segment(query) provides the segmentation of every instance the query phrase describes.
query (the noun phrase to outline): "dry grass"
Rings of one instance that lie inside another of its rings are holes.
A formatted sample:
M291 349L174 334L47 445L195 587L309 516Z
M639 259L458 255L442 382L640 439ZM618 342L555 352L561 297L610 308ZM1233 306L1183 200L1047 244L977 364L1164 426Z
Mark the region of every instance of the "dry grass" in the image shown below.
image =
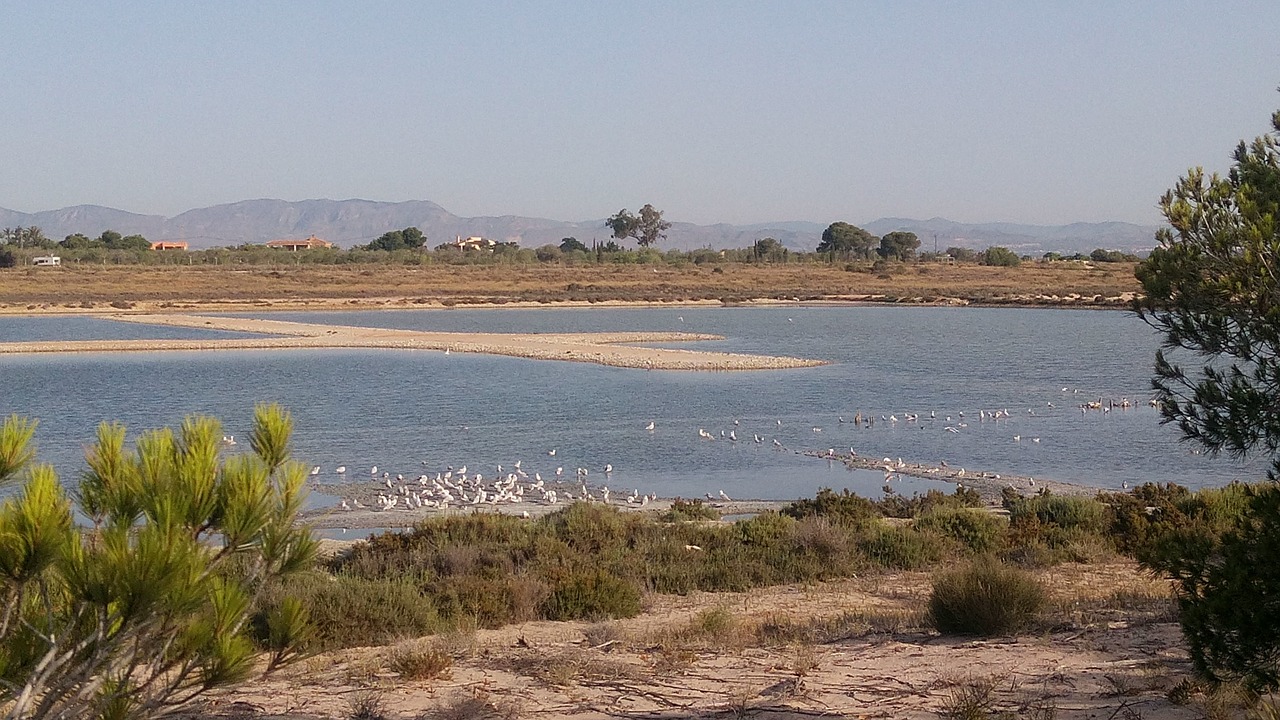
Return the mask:
M294 307L307 307L326 299L358 307L395 303L404 306L443 304L635 301L662 302L699 300L738 301L759 298L816 299L871 295L909 302L927 302L946 297L984 303L1036 303L1036 296L1082 295L1081 304L1107 304L1105 299L1140 290L1129 263L1104 264L1094 268L1068 263L1028 263L1015 268L976 266L907 266L904 272L886 276L846 270L844 265L808 264L768 265L726 264L715 268L692 266L593 266L519 265L463 266L444 265L254 266L244 269L222 266L74 266L0 271L0 305L10 311L112 309L112 304L136 303L138 309L189 308L195 303L245 304L287 302Z
M450 654L436 644L419 640L415 640L399 644L392 648L388 664L389 668L407 680L423 680L448 679L454 661Z
M526 654L506 658L498 662L498 666L515 674L535 679L552 686L565 687L586 682L612 682L642 678L643 674L639 668L626 662L603 657L597 652L572 648L552 650L537 654Z

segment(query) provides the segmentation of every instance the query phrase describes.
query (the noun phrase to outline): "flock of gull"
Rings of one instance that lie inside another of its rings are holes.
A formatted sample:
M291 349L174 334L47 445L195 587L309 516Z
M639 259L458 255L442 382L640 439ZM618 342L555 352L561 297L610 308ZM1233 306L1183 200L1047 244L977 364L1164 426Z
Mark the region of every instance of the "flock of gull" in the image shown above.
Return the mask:
M496 465L492 477L477 469L472 470L465 465L420 474L411 479L400 473L380 472L377 465L369 469L370 484L378 490L370 506L356 497L341 499L340 508L344 510L368 509L377 511L490 507L526 503L554 506L561 502L583 501L621 504L642 507L657 499L657 495L646 495L633 488L629 493L615 494L607 485L592 487L588 481L591 471L585 467L576 467L569 476L561 465L544 479L540 472L529 473L522 469L522 461L517 460L510 466ZM347 466L337 466L334 471L344 482L347 478ZM607 480L612 476L613 466L607 463L600 471ZM314 466L311 471L313 478L321 473L321 466ZM547 454L553 458L557 452L553 448Z
M657 495L643 494L637 489L616 493L604 484L591 484L592 470L580 466L567 471L562 465L547 471L547 478L537 471L527 472L519 459L508 466L494 465L492 474L464 464L427 471L427 461L416 476L380 471L377 465L368 468L368 484L349 480L346 465L333 469L343 488L356 487L355 496L340 499L341 510L403 511L485 508L522 505L555 506L563 502L587 501L640 508L657 499ZM810 455L831 460L842 459L854 466L883 470L886 482L903 476L942 477L956 482L977 476L1000 480L1000 476L988 473L967 474L964 468L951 469L944 459L937 466L909 465L901 459L861 457L851 445L847 457L832 447L822 451L800 451ZM849 417L836 417L839 424L858 429L872 429L878 424L891 427L938 428L950 433L962 433L976 417L962 411L950 416L931 410L926 413L907 412L877 415L858 412ZM790 450L781 438L782 419L772 421L778 431L769 435L743 430L740 420L734 419L731 426L713 433L701 427L696 430L699 440L770 446L777 451ZM1125 397L1117 401L1100 399L1077 404L1082 413L1130 408L1134 403ZM977 410L976 422L1000 424L1014 416L1007 408ZM606 463L595 475L611 482L613 466ZM1039 444L1042 438L1012 434L1012 441ZM708 500L732 501L724 489L715 494L705 493ZM823 427L811 426L811 438L821 437ZM653 434L658 425L652 420L641 428ZM556 458L557 449L546 450L547 457ZM319 476L323 468L315 466L310 475ZM1033 407L1025 412L1032 417L1038 413ZM1024 480L1034 488L1034 478ZM1046 407L1053 410L1054 402L1047 402Z

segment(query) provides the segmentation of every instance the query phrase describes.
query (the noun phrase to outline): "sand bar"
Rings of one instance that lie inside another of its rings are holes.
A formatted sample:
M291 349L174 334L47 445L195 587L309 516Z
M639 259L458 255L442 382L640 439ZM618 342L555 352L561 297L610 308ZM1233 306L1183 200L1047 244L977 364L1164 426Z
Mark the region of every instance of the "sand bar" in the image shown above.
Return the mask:
M499 355L535 359L586 362L617 367L662 370L753 370L809 367L827 364L823 361L791 357L712 352L635 346L631 343L657 343L724 339L715 335L674 332L642 332L523 334L436 332L291 322L257 318L167 314L113 314L107 319L145 324L258 334L247 338L32 341L0 343L0 354L87 352L123 352L189 350L347 348L414 349Z

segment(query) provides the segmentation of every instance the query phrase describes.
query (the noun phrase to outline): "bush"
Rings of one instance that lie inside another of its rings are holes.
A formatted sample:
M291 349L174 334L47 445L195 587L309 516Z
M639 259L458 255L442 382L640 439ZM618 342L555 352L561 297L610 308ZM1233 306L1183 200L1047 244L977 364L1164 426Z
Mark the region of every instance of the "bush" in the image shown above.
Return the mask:
M935 626L943 633L986 636L1014 633L1026 627L1045 603L1046 595L1040 583L1025 571L1005 565L990 557L984 557L964 567L940 574L934 581L930 601L930 615Z
M781 514L797 519L814 516L823 517L835 523L851 527L865 527L878 515L875 506L870 500L854 494L847 489L838 494L829 488L821 488L814 499L800 499L786 506L781 510Z
M936 507L958 508L963 507L983 507L983 502L977 490L972 488L957 486L953 494L949 495L933 488L923 495L915 494L909 497L902 496L893 491L891 487L886 486L886 491L883 497L873 503L882 516L897 518L915 518Z
M315 629L315 649L326 650L338 648L381 645L405 634L425 635L438 631L442 626L434 606L413 584L399 579L365 579L344 575L333 576L318 572L304 574L290 580L288 584L275 584L266 596L255 619L255 627L260 641L265 639L265 613L287 598L297 598L310 613ZM392 625L386 621L389 617L397 619Z
M914 525L918 530L932 532L957 540L972 552L980 554L993 552L1002 546L1007 522L984 510L969 508L938 507L918 517Z
M660 515L660 519L665 522L678 522L704 520L716 520L720 519L720 514L716 509L709 506L699 499L687 500L680 498L675 498L668 510Z
M1014 500L1009 507L1011 523L1017 523L1032 515L1041 523L1068 530L1078 528L1090 533L1102 533L1106 525L1106 508L1101 502L1090 498L1044 494Z
M543 615L550 620L598 619L633 617L641 610L641 598L639 589L633 583L598 569L572 572L555 585L543 608Z
M943 544L938 536L916 530L910 527L880 525L873 528L864 536L859 544L860 548L870 561L878 566L891 569L912 570L919 569L939 561L943 553Z

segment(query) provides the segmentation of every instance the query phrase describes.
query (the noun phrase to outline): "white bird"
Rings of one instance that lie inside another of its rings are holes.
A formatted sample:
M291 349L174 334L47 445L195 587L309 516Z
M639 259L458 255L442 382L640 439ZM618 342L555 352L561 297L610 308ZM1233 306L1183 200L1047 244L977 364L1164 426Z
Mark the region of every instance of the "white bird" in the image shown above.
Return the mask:
M731 501L731 499L722 488L719 492L720 498L725 501Z
M377 475L378 467L375 465L371 467L370 472L371 475Z
M614 467L610 464L606 464L604 468L604 472L607 474L612 472L613 468Z
M655 428L655 422L651 421L646 425L645 430L649 431L653 431Z
M310 472L310 476L315 476L320 473L321 467L318 465L312 468Z
M335 470L336 475L337 474L345 474L346 472L346 466L338 466Z
M222 439L223 444L230 446L237 445L233 435L224 435Z
M346 499L342 499L340 505L342 509L346 510L350 510L351 508Z
M554 457L556 454L556 449L552 449L547 452L548 456L550 456Z

